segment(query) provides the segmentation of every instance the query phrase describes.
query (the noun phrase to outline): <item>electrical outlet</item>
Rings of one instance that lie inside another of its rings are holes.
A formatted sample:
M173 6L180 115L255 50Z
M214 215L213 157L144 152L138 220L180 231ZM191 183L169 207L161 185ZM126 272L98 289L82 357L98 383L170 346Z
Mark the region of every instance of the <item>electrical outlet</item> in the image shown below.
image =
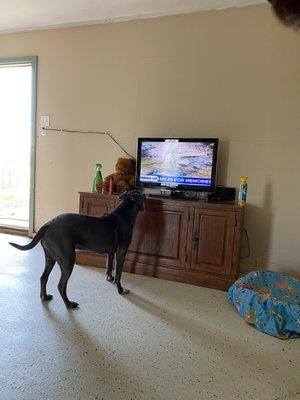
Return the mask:
M46 135L46 131L42 128L49 128L50 126L50 117L48 116L41 116L40 119L41 135L45 136Z

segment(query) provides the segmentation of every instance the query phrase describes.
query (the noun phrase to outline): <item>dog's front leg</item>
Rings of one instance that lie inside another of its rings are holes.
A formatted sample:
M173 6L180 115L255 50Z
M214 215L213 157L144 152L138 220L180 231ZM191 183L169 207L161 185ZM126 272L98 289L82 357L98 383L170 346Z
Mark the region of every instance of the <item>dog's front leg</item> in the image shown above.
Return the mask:
M123 266L125 259L125 255L122 251L122 253L118 253L117 251L116 258L116 272L114 281L117 286L118 292L119 294L123 295L129 293L129 290L126 289L122 287L121 282L121 278Z
M113 282L114 280L114 278L112 274L113 265L114 257L114 253L108 253L107 261L106 276L106 280L110 282Z

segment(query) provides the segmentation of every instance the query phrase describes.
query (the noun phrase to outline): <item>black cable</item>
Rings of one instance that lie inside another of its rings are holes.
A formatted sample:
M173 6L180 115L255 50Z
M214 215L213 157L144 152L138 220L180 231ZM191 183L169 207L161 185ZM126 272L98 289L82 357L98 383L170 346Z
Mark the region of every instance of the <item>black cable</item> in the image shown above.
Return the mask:
M241 256L242 260L243 259L249 258L249 257L251 253L250 246L250 242L248 233L246 229L247 228L243 228L243 233L245 233L247 246L247 255L245 256Z
M121 150L131 158L134 159L134 157L127 152L120 144L109 132L93 131L74 130L62 129L52 128L48 128L42 127L42 131L43 129L45 132L49 131L53 131L63 133L63 132L68 133L75 133L80 134L78 133L87 134L92 134L105 135L109 137Z

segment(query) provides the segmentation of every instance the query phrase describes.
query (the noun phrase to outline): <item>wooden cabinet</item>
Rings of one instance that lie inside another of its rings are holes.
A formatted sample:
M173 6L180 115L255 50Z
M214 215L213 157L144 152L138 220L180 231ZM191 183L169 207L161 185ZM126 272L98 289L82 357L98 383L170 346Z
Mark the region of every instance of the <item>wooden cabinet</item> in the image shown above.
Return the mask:
M138 215L134 229L132 241L127 253L124 270L151 276L226 290L236 278L239 270L239 259L241 235L244 209L233 204L217 203L210 203L192 200L178 200L166 198L147 198L145 202L145 210ZM102 194L80 193L80 213L89 215L98 216L110 211L118 204L118 197ZM77 255L77 263L96 266L105 266L105 256L79 251Z

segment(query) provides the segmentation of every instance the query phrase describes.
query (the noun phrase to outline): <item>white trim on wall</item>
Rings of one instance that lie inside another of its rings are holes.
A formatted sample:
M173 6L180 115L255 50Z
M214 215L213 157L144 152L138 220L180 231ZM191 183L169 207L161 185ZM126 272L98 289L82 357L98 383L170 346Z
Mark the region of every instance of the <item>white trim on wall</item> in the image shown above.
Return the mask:
M100 18L90 19L86 19L61 23L57 23L40 25L17 27L12 27L8 29L0 29L0 34L6 34L40 30L59 29L76 27L101 24L124 22L133 20L157 18L175 15L195 13L198 12L203 12L213 10L217 11L232 8L237 8L257 5L262 4L269 4L267 0L227 0L225 5L224 1L216 0L211 2L209 7L206 5L200 6L193 8L182 8L180 10L148 13L144 13L118 16L118 15Z

